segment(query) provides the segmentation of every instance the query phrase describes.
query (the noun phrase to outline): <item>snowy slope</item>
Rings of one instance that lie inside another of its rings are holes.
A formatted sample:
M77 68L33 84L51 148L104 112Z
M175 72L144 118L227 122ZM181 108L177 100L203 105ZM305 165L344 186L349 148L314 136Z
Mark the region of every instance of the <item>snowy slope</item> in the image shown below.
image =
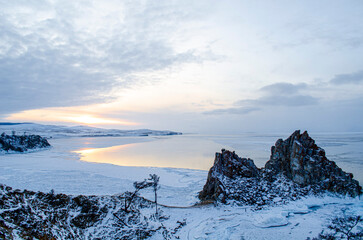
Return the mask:
M146 129L130 130L108 129L97 128L86 126L71 126L73 127L66 126L50 125L46 125L31 123L24 123L14 124L4 123L0 123L0 133L4 132L7 134L11 134L13 130L18 134L35 134L39 135L43 137L51 138L74 137L94 137L117 136L150 136L177 135L181 134L181 133L170 131L159 131Z

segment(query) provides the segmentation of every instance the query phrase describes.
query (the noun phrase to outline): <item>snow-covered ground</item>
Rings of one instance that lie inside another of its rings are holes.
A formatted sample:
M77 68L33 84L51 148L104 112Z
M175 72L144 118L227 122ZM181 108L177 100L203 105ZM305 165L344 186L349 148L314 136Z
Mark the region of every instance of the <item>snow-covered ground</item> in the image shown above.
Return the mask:
M262 239L305 239L308 237L317 237L322 230L323 226L328 225L332 219L339 216L343 216L343 211L347 214L363 215L363 202L358 199L352 199L344 198L342 199L329 197L321 198L309 197L283 206L271 207L262 210L254 211L249 207L227 206L207 206L196 208L182 209L174 208L163 209L172 217L167 221L171 223L181 219L186 219L187 224L179 232L180 239L219 239L223 240L234 239ZM159 239L157 235L153 239Z
M82 147L83 139L65 138L63 139L49 139L52 146L49 150L40 151L23 154L10 154L0 156L0 182L15 188L47 192L54 188L56 193L95 195L114 194L121 193L125 191L133 190L133 182L142 180L152 174L156 174L160 176L160 181L163 186L160 190L160 201L170 204L190 205L196 202L196 193L203 187L207 175L207 171L169 168L137 167L127 167L108 164L90 163L79 160L80 156L73 151ZM151 141L147 138L107 138L108 141L117 141L117 144L131 143L134 142Z
M49 138L80 137L89 137L112 136L150 136L177 135L182 133L170 131L159 131L146 129L130 130L108 129L98 128L86 126L69 126L47 125L32 123L16 123L14 124L0 123L0 133L4 132L7 134L11 134L13 130L18 134L34 134Z
M178 206L179 208L161 207L165 215L170 215L170 219L162 224L174 226L176 221L186 221L186 225L177 234L182 239L304 239L317 236L332 218L342 215L344 210L347 214L363 215L363 201L359 199L329 197L321 198L311 197L287 204L283 206L271 207L256 211L249 207L242 207L227 205L189 207L198 201L197 194L203 187L207 177L207 171L199 170L146 167L129 167L80 161L80 155L74 151L84 147L84 138L59 138L50 140L52 148L47 150L23 154L12 154L0 156L0 183L16 188L48 192L52 189L57 193L96 195L104 195L115 194L134 189L132 182L142 180L153 173L160 176L161 187L158 193L158 202L168 206ZM98 148L126 144L153 141L159 141L155 138L145 137L124 137L122 138L104 138L108 141L90 141L89 148ZM140 194L149 199L153 200L153 192L144 189ZM161 239L157 234L153 239Z

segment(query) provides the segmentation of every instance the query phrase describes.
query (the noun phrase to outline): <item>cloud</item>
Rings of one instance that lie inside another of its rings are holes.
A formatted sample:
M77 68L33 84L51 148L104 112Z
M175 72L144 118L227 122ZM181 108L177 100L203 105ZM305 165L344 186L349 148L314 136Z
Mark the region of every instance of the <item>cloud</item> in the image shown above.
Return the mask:
M260 90L263 94L261 97L254 99L249 99L239 100L233 104L238 107L228 108L222 108L204 112L204 114L213 114L217 115L222 114L238 114L243 115L248 114L251 112L262 110L265 107L275 107L279 106L284 107L299 107L318 104L319 99L309 95L300 93L301 91L306 90L309 86L305 83L294 84L282 82L263 86Z
M217 109L209 111L204 112L204 114L209 115L213 115L230 114L235 114L242 115L250 113L256 111L260 110L260 108L254 107L239 107L235 108L227 108Z
M234 105L245 106L267 106L265 105L272 106L299 106L312 105L318 103L318 99L309 95L305 93L309 87L309 85L305 83L301 83L295 84L283 82L273 84L265 86L259 89L264 95L256 99L250 99L237 101Z
M263 106L281 106L296 107L309 105L313 105L317 103L318 103L318 99L314 97L307 95L294 95L292 96L264 96L257 99L251 99L238 101L236 104L242 105Z
M279 82L281 83L277 83L265 86L260 89L262 91L266 93L275 95L276 94L287 94L289 95L294 94L302 90L307 88L307 84L306 83L294 84L283 82Z
M309 4L303 3L291 3L284 5L293 8L300 9L305 15L297 15L291 12L286 12L283 14L285 22L279 28L275 28L275 31L268 31L266 34L266 39L276 50L281 51L290 48L301 48L305 46L311 50L315 45L321 45L320 47L327 47L333 51L345 49L355 50L363 47L363 41L362 28L358 17L362 9L362 4L341 5L339 4L327 6L326 3L317 1L310 1ZM310 9L322 9L318 12L310 11ZM335 13L338 8L341 14Z
M348 74L338 74L334 76L335 77L330 80L330 83L337 85L350 84L359 84L363 82L363 70L361 71L360 71Z
M36 108L79 105L107 101L112 99L110 92L115 89L120 89L129 87L140 81L134 74L161 70L186 63L203 61L212 56L192 48L177 51L169 40L171 36L186 23L202 15L195 6L184 3L171 3L167 1L150 2L136 1L125 1L121 3L112 0L99 2L95 1L63 1L57 2L45 1L29 1L14 3L4 2L0 11L0 92L2 101L7 103L0 105L0 114Z

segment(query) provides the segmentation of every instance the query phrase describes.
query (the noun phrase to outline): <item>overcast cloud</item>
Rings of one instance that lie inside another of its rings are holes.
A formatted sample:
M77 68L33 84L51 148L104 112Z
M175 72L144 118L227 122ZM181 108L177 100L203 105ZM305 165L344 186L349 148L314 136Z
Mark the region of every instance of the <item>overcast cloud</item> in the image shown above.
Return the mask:
M179 28L184 23L199 17L200 13L185 2L158 1L158 3L151 1L123 1L118 3L114 1L99 2L95 1L25 1L19 2L1 1L0 28L0 93L6 104L0 104L0 113L7 113L22 110L35 108L79 105L107 101L112 99L109 93L112 89L125 88L136 83L138 79L129 75L134 73L159 70L189 62L201 61L206 57L191 48L181 52L176 52L169 40L175 29Z
M283 107L299 107L313 105L318 104L319 100L318 98L308 95L304 93L308 88L308 84L304 83L293 84L291 83L280 82L265 86L258 90L263 94L259 98L253 99L246 99L240 100L234 103L237 107L216 109L211 111L206 111L205 114L217 115L222 114L238 114L243 115L248 114L255 111L263 110L264 108Z
M307 88L307 84L305 83L295 84L283 82L279 82L281 83L276 83L262 87L260 90L260 91L264 91L266 93L270 95L282 94L286 95L290 95L295 94Z
M357 72L346 74L336 74L334 78L330 80L330 83L337 85L350 84L358 84L363 83L363 70Z
M129 122L138 123L141 128L159 127L165 129L180 125L176 130L198 132L202 124L205 129L217 128L234 130L270 128L285 129L287 123L296 129L303 125L318 128L321 124L334 131L337 125L343 130L362 130L363 115L361 104L363 93L363 4L362 0L340 1L323 0L289 1L282 0L272 1L161 0L156 1L132 0L79 0L40 0L16 1L0 0L0 121L42 121L47 114L47 123L62 122L63 111L76 115L102 118L111 116Z

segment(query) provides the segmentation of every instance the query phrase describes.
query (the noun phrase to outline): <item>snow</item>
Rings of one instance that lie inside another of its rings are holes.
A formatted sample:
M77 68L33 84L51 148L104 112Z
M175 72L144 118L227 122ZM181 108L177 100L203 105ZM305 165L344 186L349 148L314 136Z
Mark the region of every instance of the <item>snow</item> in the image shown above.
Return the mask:
M22 133L41 135L42 137L51 138L77 137L94 137L117 136L150 136L177 135L181 134L181 133L169 131L159 131L146 129L130 130L108 129L98 128L86 126L76 126L68 127L70 126L47 125L31 123L21 123L14 125L0 124L0 133L5 132L6 134L10 134L14 131L19 134L24 134Z
M301 146L301 143L299 141L295 140L294 141L297 145Z
M125 167L108 164L88 163L79 160L80 155L72 151L80 146L75 145L78 139L51 139L49 141L52 146L50 150L29 153L25 154L11 154L0 156L0 182L14 188L25 189L48 192L52 189L57 193L95 195L117 194L126 191L133 190L133 182L142 180L149 177L149 174L156 174L160 176L160 183L164 186L160 191L160 203L188 205L195 203L197 201L196 194L203 187L207 175L207 171L197 170L146 167ZM131 138L124 141L143 141L146 139ZM153 196L151 191L144 193ZM175 199L176 194L179 198Z
M50 143L53 147L48 150L23 154L10 154L0 156L0 183L16 188L47 192L53 189L57 193L95 195L108 195L120 193L129 190L133 190L133 182L142 180L152 174L159 174L161 187L158 193L158 202L166 206L161 208L170 218L162 223L167 227L174 228L176 222L185 220L186 225L179 230L176 235L183 239L305 239L309 237L316 237L321 231L333 218L346 213L363 215L363 201L358 198L338 197L328 196L321 198L311 196L283 205L256 210L252 207L229 205L215 205L191 206L198 202L197 195L204 185L207 178L207 171L183 169L145 167L127 167L108 164L91 163L80 161L80 155L72 151L78 148L75 137L71 142L67 137L57 139L50 139ZM149 141L151 140L146 138L124 138L124 143ZM151 189L139 192L146 198L153 200L154 195ZM94 147L103 147L114 144L108 137L107 142ZM157 234L150 239L159 239L163 237ZM117 145L121 140L117 139Z
M287 217L288 216L282 216L285 214L270 215L272 214L260 214L254 217L254 224L256 227L265 228L274 227L285 226L288 224Z
M34 152L43 151L49 150L52 147L43 147L41 148L37 148L29 149L25 152L21 152L15 151L10 150L6 151L2 149L0 149L0 156L10 154L25 154Z
M256 211L248 207L224 206L206 206L198 208L186 209L168 209L168 213L173 217L168 221L171 223L177 219L187 218L186 226L182 228L179 234L181 239L304 239L318 236L324 226L329 223L332 218L342 215L342 209L351 213L362 214L363 204L359 199L341 198L331 198L333 197L321 198L309 197L281 206L268 208ZM314 202L315 208L307 210L311 203ZM156 236L152 239L158 239ZM306 209L303 213L302 209Z

